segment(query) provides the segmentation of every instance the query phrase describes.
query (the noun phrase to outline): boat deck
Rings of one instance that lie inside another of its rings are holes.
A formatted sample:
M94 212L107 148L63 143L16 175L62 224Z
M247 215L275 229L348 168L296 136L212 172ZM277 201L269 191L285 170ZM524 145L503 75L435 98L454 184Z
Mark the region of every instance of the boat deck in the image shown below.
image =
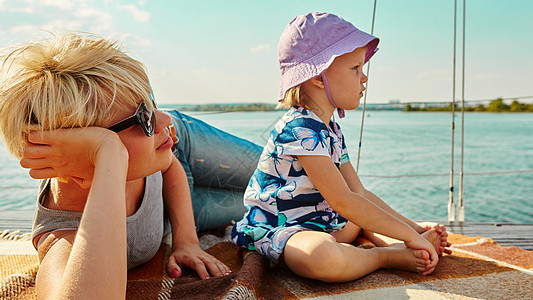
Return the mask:
M533 250L533 224L496 223L494 222L465 222L461 223L457 222L449 223L445 223L448 231L452 233L468 236L478 236L491 239L500 245L505 247L510 246L514 246L528 250Z
M8 230L11 232L20 231L20 233L27 233L31 232L32 228L32 223L34 212L33 210L0 210L0 231Z
M520 224L506 223L484 222L456 222L450 223L442 221L438 223L445 224L449 232L473 237L478 236L486 238L490 238L502 246L514 246L528 250L533 250L533 224ZM33 211L0 211L0 231L9 230L12 232L18 230L22 233L31 232L32 221L33 215Z

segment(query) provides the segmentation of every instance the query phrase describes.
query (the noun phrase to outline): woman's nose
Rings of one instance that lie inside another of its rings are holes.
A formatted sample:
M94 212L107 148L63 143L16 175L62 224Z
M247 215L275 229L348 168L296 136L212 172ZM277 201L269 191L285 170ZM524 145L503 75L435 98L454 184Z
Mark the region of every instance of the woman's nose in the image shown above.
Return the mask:
M361 79L361 83L366 83L368 80L368 78L364 73Z
M157 110L155 111L156 117L156 126L155 131L158 132L164 129L172 124L171 118L167 113Z

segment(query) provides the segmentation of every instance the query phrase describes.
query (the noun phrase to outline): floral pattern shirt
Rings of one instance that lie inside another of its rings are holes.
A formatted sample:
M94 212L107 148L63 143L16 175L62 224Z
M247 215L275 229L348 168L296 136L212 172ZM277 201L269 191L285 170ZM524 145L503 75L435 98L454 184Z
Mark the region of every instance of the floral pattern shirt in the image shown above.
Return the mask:
M298 227L302 230L313 230L327 232L333 232L343 228L346 222L344 218L334 211L310 180L300 163L297 156L303 155L324 156L330 157L332 161L337 167L349 161L347 150L342 133L338 130L339 136L332 129L334 123L330 121L329 127L314 113L301 106L295 106L285 113L275 126L262 153L256 170L250 180L244 196L244 203L248 210L241 221L235 224L232 234L232 238L238 245L261 252L266 252L277 232L281 232L283 228ZM291 230L276 247L281 251L289 237L297 231Z

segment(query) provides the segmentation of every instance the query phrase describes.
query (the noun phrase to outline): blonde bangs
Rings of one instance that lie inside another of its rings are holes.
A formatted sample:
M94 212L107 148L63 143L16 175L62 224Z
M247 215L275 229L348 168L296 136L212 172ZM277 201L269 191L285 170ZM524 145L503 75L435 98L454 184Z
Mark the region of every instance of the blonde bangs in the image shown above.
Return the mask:
M0 133L9 152L17 158L21 157L24 144L30 131L106 125L114 116L115 108L135 107L143 100L152 109L150 98L151 90L144 65L124 53L118 43L97 37L70 33L42 42L35 42L6 49L7 54L2 56L0 96Z

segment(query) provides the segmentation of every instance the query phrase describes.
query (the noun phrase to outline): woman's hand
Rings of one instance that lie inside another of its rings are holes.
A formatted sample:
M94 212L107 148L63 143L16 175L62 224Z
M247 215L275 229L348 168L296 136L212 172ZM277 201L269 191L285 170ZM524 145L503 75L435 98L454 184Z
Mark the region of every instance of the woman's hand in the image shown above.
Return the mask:
M201 279L209 279L210 277L209 273L216 277L231 274L231 270L221 262L201 249L199 245L194 243L192 244L182 245L176 248L170 256L167 268L170 275L174 278L180 277L182 274L182 267L188 267L196 271L198 275Z
M25 168L30 169L29 173L32 178L39 179L58 177L61 178L69 178L75 181L83 188L90 188L92 181L99 151L104 148L103 145L113 145L113 147L124 147L117 134L102 127L88 127L84 128L61 129L57 130L40 132L36 131L30 133L27 143L24 148L23 155L20 161L20 165ZM128 151L122 151L127 154Z

